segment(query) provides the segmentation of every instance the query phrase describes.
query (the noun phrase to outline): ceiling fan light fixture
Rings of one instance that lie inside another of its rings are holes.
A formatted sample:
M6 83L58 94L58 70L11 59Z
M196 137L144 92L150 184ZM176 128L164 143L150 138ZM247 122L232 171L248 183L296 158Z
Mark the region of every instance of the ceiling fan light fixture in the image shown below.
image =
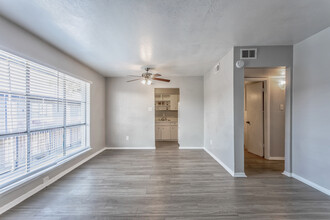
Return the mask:
M151 85L152 82L149 78L147 81L147 85Z
M140 82L145 85L146 83L146 79L144 79Z

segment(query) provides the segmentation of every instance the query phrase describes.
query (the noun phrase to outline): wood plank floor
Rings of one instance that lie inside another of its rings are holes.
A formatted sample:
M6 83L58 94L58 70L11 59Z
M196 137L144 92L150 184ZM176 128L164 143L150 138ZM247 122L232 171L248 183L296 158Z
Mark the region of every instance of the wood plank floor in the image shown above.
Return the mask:
M75 220L122 219L330 219L330 198L324 194L292 178L288 178L280 174L280 168L272 168L263 175L260 163L251 157L247 161L247 178L233 178L214 160L204 150L181 150L171 147L167 148L163 146L156 150L107 150L76 169L61 179L2 215L0 219L28 220L33 219L44 220L71 219Z

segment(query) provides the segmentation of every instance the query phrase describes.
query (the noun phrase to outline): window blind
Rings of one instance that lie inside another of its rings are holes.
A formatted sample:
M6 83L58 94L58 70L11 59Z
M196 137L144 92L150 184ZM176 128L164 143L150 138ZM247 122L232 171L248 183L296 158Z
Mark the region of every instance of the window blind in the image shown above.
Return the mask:
M90 85L89 83L53 69L49 68L0 50L0 189L49 167L55 165L62 160L67 158L89 148L89 135Z

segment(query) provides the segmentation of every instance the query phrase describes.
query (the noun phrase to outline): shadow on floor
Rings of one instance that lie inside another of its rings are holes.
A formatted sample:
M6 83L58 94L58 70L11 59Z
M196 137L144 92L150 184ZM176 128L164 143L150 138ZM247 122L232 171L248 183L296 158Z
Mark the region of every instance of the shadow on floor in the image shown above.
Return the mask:
M248 176L268 176L281 175L284 170L284 160L267 160L263 158L253 154L245 150L244 155L245 174Z
M179 147L179 145L177 141L156 141L156 149L178 149Z

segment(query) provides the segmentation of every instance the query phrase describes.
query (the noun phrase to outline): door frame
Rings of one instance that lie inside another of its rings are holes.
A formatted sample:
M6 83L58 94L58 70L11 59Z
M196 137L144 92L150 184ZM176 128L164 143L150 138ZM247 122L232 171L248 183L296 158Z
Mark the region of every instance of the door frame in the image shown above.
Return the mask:
M156 89L178 89L179 93L178 94L178 108L177 112L178 116L177 126L178 134L177 143L178 141L178 145L180 148L180 132L179 134L180 128L180 107L181 95L181 91L180 87L169 87L163 86L165 87L154 87L153 90L153 109L154 117L153 115L154 125L154 136L155 144L157 140L156 137L156 109L155 104L156 98L155 100L156 93Z
M244 76L244 81L261 82L261 81L264 82L264 158L269 160L270 158L270 94L269 90L270 86L270 82L269 78L245 78Z

